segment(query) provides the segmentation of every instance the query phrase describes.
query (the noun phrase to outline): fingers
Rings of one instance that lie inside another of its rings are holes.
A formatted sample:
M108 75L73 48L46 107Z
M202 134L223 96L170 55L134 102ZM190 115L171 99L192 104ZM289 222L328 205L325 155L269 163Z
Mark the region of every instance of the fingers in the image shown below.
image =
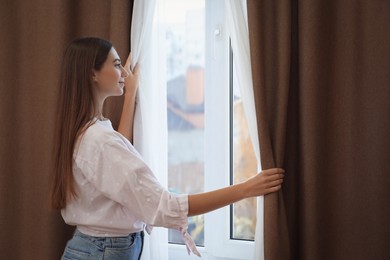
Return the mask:
M273 192L279 191L283 182L284 176L284 170L280 168L271 168L273 169L268 169L263 171L259 174L255 175L246 181L246 182L249 186L248 195L248 197L255 196L259 196Z
M262 174L267 175L281 174L285 172L284 169L278 168L269 168L271 169L264 170L263 169Z
M130 52L125 64L125 68L126 67L130 68L131 60L131 52Z
M132 70L131 68L132 56L130 51L125 64L123 67L124 71L128 72L127 73L127 76L123 78L125 78L125 97L135 97L136 92L138 88L138 83L139 75L138 77L139 71L139 67L136 63Z
M138 75L139 71L139 67L138 63L137 63L134 68L133 73L134 75Z
M271 168L273 169L269 169L262 171L261 175L263 175L263 177L266 183L267 183L279 180L284 178L284 170L280 168Z
M124 68L126 69L129 74L137 76L139 73L139 66L137 62L132 70L131 67L131 52L130 52L125 64Z
M279 191L281 189L281 185L277 185L279 186L276 186L266 189L264 194L267 194Z
M282 173L278 173L276 174L265 176L265 178L267 182L271 182L277 180L283 179L285 175Z
M284 173L285 173L284 169L278 168L272 168L270 169L269 169L262 171L262 174L265 180L266 185L265 194L276 192L280 190L282 186L281 186L283 182L284 177Z
M272 187L279 186L283 183L283 179L277 179L279 180L275 180L268 183L267 184L268 187Z

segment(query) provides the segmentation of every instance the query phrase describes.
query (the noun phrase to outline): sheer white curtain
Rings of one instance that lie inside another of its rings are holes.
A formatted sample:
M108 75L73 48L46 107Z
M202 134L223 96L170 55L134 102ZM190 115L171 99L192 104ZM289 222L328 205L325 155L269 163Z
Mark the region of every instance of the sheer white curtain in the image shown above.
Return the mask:
M158 1L154 0L134 0L131 30L131 44L132 66L137 63L140 64L139 85L134 123L134 147L142 154L143 158L151 168L162 185L167 186L167 129L166 100L165 57L164 48L162 48L164 36L163 31L157 28L157 20ZM164 260L168 259L168 233L166 228L154 228L151 236L145 235L145 241L142 260Z
M252 78L252 73L250 59L250 50L247 17L246 1L240 0L228 0L226 5L227 21L233 53L233 60L236 72L237 82L238 80L243 102L244 109L253 146L257 162L257 169L259 173L261 170L260 151L258 137L256 116L254 98ZM264 218L263 214L264 204L264 197L262 196L257 198L257 219L255 239L254 259L264 260L264 243L263 230Z

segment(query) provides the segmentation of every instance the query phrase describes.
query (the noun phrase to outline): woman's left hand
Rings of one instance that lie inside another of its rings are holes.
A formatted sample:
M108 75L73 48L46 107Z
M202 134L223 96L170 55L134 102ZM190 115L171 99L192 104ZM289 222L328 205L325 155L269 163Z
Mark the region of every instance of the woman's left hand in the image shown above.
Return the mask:
M138 81L139 69L138 64L135 65L133 70L131 70L131 53L129 53L129 55L124 66L124 68L126 71L128 75L125 79L125 97L135 97L138 86Z

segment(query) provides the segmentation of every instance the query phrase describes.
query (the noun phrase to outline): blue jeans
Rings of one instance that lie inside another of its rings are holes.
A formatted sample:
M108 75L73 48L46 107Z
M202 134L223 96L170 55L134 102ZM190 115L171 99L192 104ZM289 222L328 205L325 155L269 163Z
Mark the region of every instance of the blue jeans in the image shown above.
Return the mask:
M64 260L88 260L86 259L94 260L98 260L102 259L107 260L137 260L141 257L143 246L143 239L144 235L143 231L131 234L125 237L95 237L84 234L76 230L73 237L68 242L61 259Z

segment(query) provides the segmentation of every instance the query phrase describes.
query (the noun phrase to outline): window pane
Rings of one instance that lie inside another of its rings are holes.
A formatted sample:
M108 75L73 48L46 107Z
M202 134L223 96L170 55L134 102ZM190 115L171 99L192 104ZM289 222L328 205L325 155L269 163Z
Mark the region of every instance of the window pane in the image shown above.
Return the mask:
M204 0L163 0L166 31L167 73L167 103L168 125L168 188L174 192L191 194L203 191L204 183L204 158L203 154L204 144L204 68L205 6ZM203 216L197 216L189 219L189 225L188 230L197 245L204 245L204 229ZM179 231L169 230L169 241L173 243L183 243Z
M244 110L238 83L235 76L235 71L233 65L233 70L230 72L233 73L232 92L231 102L232 110L231 120L233 120L232 139L233 143L232 147L233 151L233 180L235 184L241 182L252 176L256 171L257 167L253 147L251 141ZM254 240L256 223L256 213L257 207L256 198L249 198L234 204L232 207L233 211L232 222L232 233L231 237L235 239L239 239Z

